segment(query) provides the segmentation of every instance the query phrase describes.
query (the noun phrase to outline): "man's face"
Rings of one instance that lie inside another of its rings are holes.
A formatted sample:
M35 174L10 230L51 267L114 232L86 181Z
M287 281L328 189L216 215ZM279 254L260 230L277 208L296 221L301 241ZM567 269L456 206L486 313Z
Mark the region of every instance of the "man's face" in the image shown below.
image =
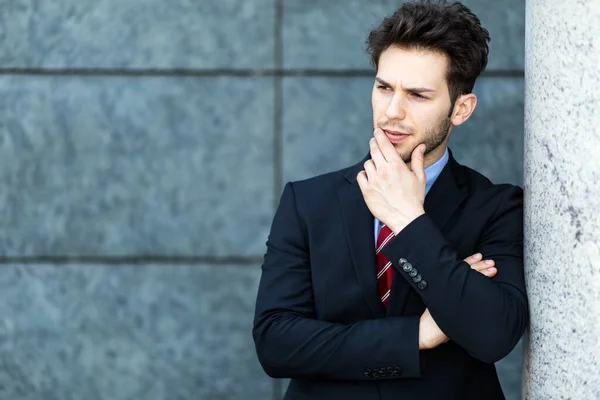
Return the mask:
M440 53L421 50L409 50L391 46L380 55L377 75L372 94L373 123L375 128L379 127L384 131L404 161L409 162L413 151L421 142L426 144L425 164L429 165L441 157L445 150L452 125L449 117L451 105L446 77L448 62L447 57Z

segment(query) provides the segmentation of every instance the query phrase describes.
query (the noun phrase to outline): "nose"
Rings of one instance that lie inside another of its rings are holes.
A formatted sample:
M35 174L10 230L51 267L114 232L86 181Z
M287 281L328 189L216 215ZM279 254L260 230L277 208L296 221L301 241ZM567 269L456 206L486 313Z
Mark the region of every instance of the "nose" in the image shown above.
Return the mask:
M386 111L386 117L390 120L403 120L406 116L405 104L404 99L399 93L395 93L391 100Z

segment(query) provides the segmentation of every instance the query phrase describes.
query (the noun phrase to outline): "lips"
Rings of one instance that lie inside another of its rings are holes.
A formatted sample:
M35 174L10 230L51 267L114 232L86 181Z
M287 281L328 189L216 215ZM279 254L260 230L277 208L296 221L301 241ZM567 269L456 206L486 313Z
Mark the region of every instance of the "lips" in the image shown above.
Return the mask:
M390 141L392 143L400 143L410 135L406 134L405 134L397 132L385 130L383 130L383 131Z

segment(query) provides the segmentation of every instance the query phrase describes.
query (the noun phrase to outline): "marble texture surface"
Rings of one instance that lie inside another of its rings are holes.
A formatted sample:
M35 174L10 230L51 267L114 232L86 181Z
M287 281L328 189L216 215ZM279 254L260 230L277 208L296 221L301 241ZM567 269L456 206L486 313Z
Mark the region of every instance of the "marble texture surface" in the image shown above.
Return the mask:
M524 398L545 400L560 399L600 399L600 257L600 164L597 157L600 153L600 67L600 3L594 0L531 0L527 8L526 57L525 170L525 196L526 274L532 321L526 344L526 354L524 366Z
M392 14L402 4L401 0L326 0L285 0L283 29L284 61L285 68L315 68L328 69L369 68L369 58L365 51L365 43L370 30L376 27L384 17ZM524 16L525 0L465 0L461 2L471 9L480 19L483 25L491 34L489 68L496 70L522 70L524 62Z
M271 0L240 1L236 0L201 1L177 0L106 0L100 1L72 0L35 1L29 0L11 0L0 3L0 68L124 68L129 69L198 68L272 68L274 64L274 39L275 3Z
M272 381L264 373L257 360L251 336L251 329L255 297L260 273L258 266L212 265L145 265L2 265L0 276L0 398L15 400L166 400L195 400L199 399L230 400L269 399L272 395Z
M372 134L371 90L373 82L372 78L316 77L286 78L283 84L284 101L283 120L284 147L283 152L283 181L302 179L349 166L361 160L369 151L368 142ZM523 78L500 78L482 77L477 83L475 91L479 98L478 105L470 120L455 129L451 135L450 145L458 161L479 171L497 183L507 182L522 185L523 157Z
M273 212L273 80L268 78L64 77L0 76L0 212L4 216L0 233L0 256L171 256L262 256Z

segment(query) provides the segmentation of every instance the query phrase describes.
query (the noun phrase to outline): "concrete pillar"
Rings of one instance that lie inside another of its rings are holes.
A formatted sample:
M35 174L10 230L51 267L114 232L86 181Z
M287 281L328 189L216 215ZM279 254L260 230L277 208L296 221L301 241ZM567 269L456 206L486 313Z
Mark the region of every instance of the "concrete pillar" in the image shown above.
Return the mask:
M523 399L600 399L600 57L600 0L526 0L525 125L525 269L531 312L531 326L525 338L523 390Z

